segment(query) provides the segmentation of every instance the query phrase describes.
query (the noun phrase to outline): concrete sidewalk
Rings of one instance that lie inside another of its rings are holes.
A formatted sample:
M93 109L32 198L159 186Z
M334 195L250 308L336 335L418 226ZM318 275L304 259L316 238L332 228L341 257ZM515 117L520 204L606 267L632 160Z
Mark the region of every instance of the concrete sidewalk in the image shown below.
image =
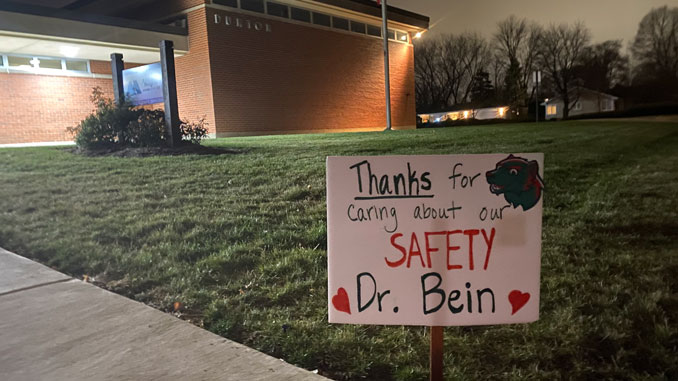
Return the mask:
M325 378L216 335L155 309L67 276L0 248L0 380L204 380L324 380Z

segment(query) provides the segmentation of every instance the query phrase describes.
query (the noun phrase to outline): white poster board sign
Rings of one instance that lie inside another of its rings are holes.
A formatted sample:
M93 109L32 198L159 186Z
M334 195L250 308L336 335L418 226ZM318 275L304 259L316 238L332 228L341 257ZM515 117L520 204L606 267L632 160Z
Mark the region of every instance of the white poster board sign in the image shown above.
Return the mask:
M126 100L137 106L160 103L164 102L162 80L162 70L160 62L123 70L123 86Z
M443 326L479 325L532 322L538 320L543 192L543 153L519 154L345 157L327 157L328 279L329 323Z

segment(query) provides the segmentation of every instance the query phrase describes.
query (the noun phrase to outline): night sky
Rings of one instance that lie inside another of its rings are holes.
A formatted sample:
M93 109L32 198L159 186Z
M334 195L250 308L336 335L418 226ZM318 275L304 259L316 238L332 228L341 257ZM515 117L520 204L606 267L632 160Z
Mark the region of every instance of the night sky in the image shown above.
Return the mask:
M465 31L477 31L488 37L495 31L497 22L513 14L536 21L545 26L551 23L571 23L581 19L591 31L593 42L600 42L611 39L623 39L625 48L633 40L642 17L653 8L665 5L672 7L678 6L678 0L388 0L388 4L431 17L431 33L461 33Z

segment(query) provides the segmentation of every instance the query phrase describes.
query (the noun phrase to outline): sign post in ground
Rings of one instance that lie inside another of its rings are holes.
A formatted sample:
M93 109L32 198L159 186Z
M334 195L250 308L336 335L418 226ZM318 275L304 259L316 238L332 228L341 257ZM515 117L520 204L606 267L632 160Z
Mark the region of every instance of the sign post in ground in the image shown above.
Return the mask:
M181 137L179 129L180 125L176 85L176 78L174 60L174 55L173 42L168 40L162 40L159 45L161 60L164 103L166 130L168 142L170 147L174 147L180 143Z
M538 320L543 190L543 153L517 154L329 157L327 161L328 275L328 310L330 323L353 324L414 325L430 327L430 358L431 380L441 380L443 375L443 326L460 326L526 323Z
M113 53L110 55L111 59L111 66L114 96L115 103L119 105L123 103L125 99L124 95L123 76L124 65L123 58L122 54L118 53Z
M430 329L430 362L429 366L430 370L430 381L443 381L443 359L444 347L443 343L444 335L444 327L438 326L432 326Z
M181 142L180 125L178 106L176 83L173 42L168 40L163 40L159 42L160 62L132 68L125 70L122 55L117 53L111 54L111 64L115 102L120 105L126 100L135 106L148 105L164 102L164 106L167 142L170 147L174 147Z

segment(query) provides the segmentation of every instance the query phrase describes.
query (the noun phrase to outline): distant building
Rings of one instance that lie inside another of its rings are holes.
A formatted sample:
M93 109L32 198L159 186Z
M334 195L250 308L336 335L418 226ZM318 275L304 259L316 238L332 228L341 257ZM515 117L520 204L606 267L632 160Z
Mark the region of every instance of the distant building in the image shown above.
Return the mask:
M584 88L578 88L571 93L570 100L575 102L570 110L569 116L574 116L607 112L612 112L616 110L616 102L619 98L612 95ZM564 102L561 97L555 97L546 100L543 104L546 110L546 120L558 119L562 119L564 114Z
M437 113L417 114L423 123L438 123L450 120L452 121L470 119L481 120L502 119L506 119L508 114L509 108L505 106L500 106L496 107L471 109L465 109L441 112Z
M381 6L367 0L0 0L0 132L0 144L67 141L74 139L65 129L75 125L93 110L89 97L94 87L101 87L107 97L113 97L110 58L111 53L122 53L126 69L159 61L159 41L168 39L174 42L179 116L193 121L205 116L211 137L317 132L368 131L383 130L386 125ZM413 129L416 125L413 37L429 27L429 17L388 6L388 37L390 50L392 122L394 129Z

